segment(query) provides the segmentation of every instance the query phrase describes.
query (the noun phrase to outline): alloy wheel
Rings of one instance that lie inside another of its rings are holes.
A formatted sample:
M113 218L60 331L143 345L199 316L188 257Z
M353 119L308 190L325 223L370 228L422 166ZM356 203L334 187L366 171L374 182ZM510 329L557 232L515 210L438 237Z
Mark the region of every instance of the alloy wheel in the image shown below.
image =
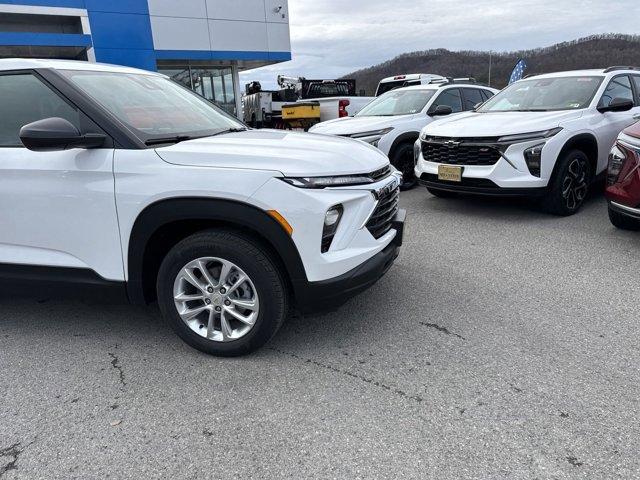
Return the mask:
M570 210L574 210L580 207L586 197L588 189L588 167L586 161L579 158L575 158L570 163L562 183L562 195L565 201L566 207Z
M224 259L213 257L203 257L190 262L180 270L174 282L173 292L176 309L183 322L194 332L204 338L218 342L230 342L243 337L251 331L259 315L259 300L257 291L250 277L234 263Z

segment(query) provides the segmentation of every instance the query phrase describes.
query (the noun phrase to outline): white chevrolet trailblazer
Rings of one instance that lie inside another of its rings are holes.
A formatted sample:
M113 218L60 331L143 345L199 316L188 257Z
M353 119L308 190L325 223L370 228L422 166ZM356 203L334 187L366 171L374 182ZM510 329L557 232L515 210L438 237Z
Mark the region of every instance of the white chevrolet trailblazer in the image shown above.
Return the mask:
M571 215L581 207L591 185L597 176L605 172L609 154L618 134L640 118L640 71L631 67L612 67L605 70L588 70L548 74L524 79L509 86L476 110L430 124L421 132L421 146L416 156L415 175L435 196L449 196L458 193L539 196L547 210L558 215Z
M404 212L397 207L400 176L377 149L352 140L280 131L253 131L192 92L159 74L127 68L82 62L0 59L0 145L3 154L0 163L0 277L4 291L23 290L40 294L51 290L61 294L122 293L136 305L157 301L164 316L182 339L197 349L216 355L240 355L260 347L274 335L293 305L303 311L330 308L371 285L391 267L402 241Z
M403 173L403 189L413 187L416 183L414 172L414 145L423 127L439 118L449 114L472 110L476 106L492 97L498 91L490 88L439 77L432 83L395 89L382 95L365 107L353 117L347 117L321 123L311 128L310 132L348 137L362 140L375 146L388 156L393 166Z

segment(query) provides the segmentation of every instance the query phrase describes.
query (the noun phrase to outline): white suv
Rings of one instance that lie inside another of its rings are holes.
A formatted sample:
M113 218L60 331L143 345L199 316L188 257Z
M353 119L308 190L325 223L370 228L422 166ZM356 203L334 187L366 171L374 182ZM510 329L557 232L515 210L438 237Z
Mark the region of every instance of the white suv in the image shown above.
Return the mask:
M239 355L261 347L276 331L293 305L304 311L330 308L376 282L392 265L402 240L404 212L398 209L399 175L380 151L356 141L280 131L252 131L199 96L158 74L127 68L78 62L38 60L0 60L0 148L0 276L4 291L24 290L40 294L48 290L63 294L124 293L132 303L145 304L157 300L163 314L181 338L197 349L217 355Z
M403 173L403 189L413 187L416 183L414 172L414 144L418 138L422 128L439 118L449 114L472 110L478 104L484 102L499 91L474 84L465 84L441 78L433 83L395 89L382 95L358 112L355 116L323 122L311 128L310 132L348 137L361 140L376 146L389 157L393 166Z
M640 117L640 71L629 67L614 67L604 70L591 70L556 73L527 78L509 86L476 110L430 124L421 132L421 147L417 153L415 175L435 196L449 196L458 193L541 196L543 203L550 212L560 215L571 215L580 208L592 183L607 167L608 156L618 134Z

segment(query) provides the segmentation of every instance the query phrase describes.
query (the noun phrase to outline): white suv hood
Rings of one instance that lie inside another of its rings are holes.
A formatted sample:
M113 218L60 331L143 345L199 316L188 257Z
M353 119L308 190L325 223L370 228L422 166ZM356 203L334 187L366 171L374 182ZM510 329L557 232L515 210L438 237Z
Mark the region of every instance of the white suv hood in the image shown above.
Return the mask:
M371 172L381 168L388 164L388 158L377 149L362 142L336 137L275 130L248 130L250 131L233 133L182 142L168 147L159 148L155 151L165 161L172 164L194 166L278 171L287 176L309 176L340 175Z
M318 124L311 128L310 132L315 133L333 135L349 135L374 131L396 126L404 121L410 121L414 119L416 115L408 115L404 116L397 116L383 117L379 116L347 117L327 121Z
M563 111L559 112L507 112L481 113L469 112L441 119L430 124L424 130L428 135L448 137L492 137L541 131L561 126L564 122L577 119L582 116L583 111Z

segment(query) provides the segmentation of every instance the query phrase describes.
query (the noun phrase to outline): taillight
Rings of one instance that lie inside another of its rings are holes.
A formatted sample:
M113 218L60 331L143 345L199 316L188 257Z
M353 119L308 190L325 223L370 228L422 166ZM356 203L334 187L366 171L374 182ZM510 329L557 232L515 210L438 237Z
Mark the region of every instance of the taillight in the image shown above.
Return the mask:
M346 109L350 104L350 100L342 99L344 100L339 100L339 110L338 115L339 113L339 118L348 117L348 113Z
M607 185L611 186L615 184L618 180L621 172L627 159L625 152L617 146L614 146L609 156L608 168L607 175Z

